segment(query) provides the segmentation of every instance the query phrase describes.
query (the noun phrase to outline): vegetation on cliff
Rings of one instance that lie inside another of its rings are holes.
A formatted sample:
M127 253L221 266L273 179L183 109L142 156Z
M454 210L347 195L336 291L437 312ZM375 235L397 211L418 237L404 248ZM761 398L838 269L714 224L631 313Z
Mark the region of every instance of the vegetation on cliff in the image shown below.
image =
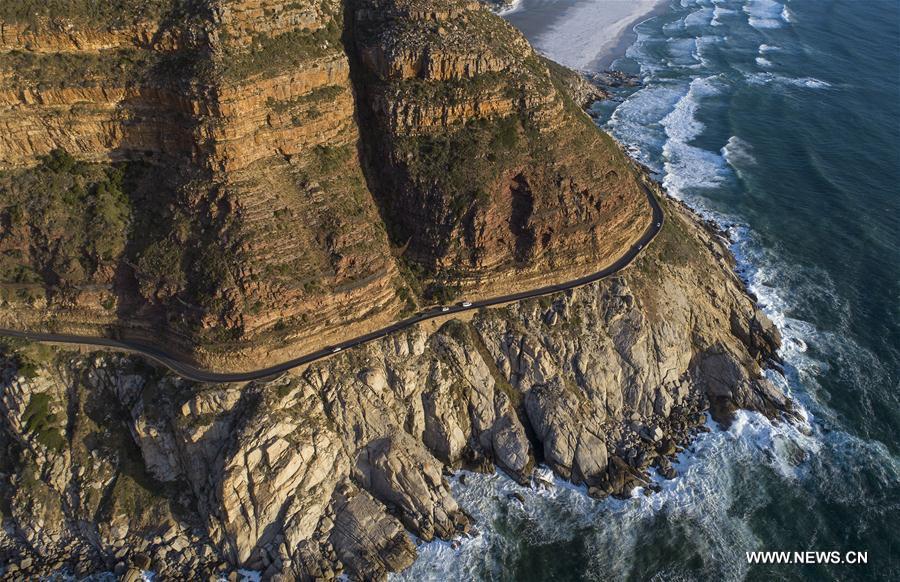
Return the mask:
M649 214L634 173L623 156L566 95L559 67L549 67L516 31L475 2L418 0L158 2L62 0L5 9L0 72L14 89L0 94L0 166L6 167L0 210L10 224L1 243L0 277L7 302L0 307L3 320L17 326L85 329L168 343L179 355L219 367L241 367L241 360L284 359L336 339L369 331L427 304L448 302L465 293L497 295L527 281L535 284L582 274L609 262L642 231Z
M357 92L362 96L360 114L370 181L395 245L407 248L407 257L420 265L428 276L444 279L449 271L457 273L463 285L509 272L540 273L549 265L576 264L587 252L601 262L622 247L605 238L602 232L615 229L618 243L640 234L646 209L634 172L611 139L602 135L566 93L573 80L533 52L518 32L474 3L450 2L444 12L412 12L405 1L378 3L360 0L349 5L356 16L349 34Z
M16 0L0 4L0 18L8 22L19 22L33 25L43 23L50 19L61 21L69 20L93 26L108 26L129 24L139 19L151 20L167 13L175 7L187 0Z
M29 294L35 290L31 285L42 284L49 293L65 293L67 288L90 283L106 283L111 282L117 259L122 255L127 241L132 211L130 201L123 191L123 173L121 169L107 164L90 164L77 161L65 151L55 149L35 168L25 171L6 172L0 175L0 219L4 227L0 233L0 281L8 285L7 290Z

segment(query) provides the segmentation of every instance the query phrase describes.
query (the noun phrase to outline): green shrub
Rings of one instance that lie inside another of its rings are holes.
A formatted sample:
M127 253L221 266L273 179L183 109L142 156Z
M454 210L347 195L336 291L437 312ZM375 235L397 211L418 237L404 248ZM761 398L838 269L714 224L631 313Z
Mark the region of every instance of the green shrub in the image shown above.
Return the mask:
M170 295L176 293L186 285L186 277L181 265L182 253L180 246L169 238L165 238L151 243L142 252L137 263L136 275L140 285L142 294L146 297L152 297L157 294Z
M148 73L164 59L163 55L155 54L149 51L132 48L103 49L96 52L67 52L45 53L15 50L0 53L0 69L10 72L12 84L29 86L50 87L95 87L99 85L113 83L118 85L136 82L146 77Z
M128 237L132 213L131 203L123 188L123 173L121 168L108 165L79 162L63 150L53 150L36 168L9 173L0 177L0 224L7 223L12 228L0 230L0 239L11 237L5 246L13 248L0 256L0 281L7 283L43 283L51 288L86 283L104 263L115 262L124 252Z
M336 147L321 145L317 145L313 150L314 155L318 172L322 174L333 174L346 165L352 154L351 146L336 146Z
M330 19L325 27L312 31L307 29L295 30L274 36L257 35L249 48L231 48L224 62L222 73L228 79L236 80L258 75L265 75L282 71L287 69L300 67L311 59L326 55L340 47L342 28L339 22L341 16L337 15Z
M160 17L182 2L179 0L11 0L0 2L0 18L10 21L34 24L48 18L60 18L87 22L95 26L112 25L124 25L130 21L147 20Z
M36 440L49 449L58 452L62 450L66 443L55 414L50 412L51 399L47 393L32 394L23 414L23 424L26 431L34 435Z
M484 188L497 180L501 172L520 156L516 149L519 143L521 123L516 115L493 119L481 118L473 120L453 131L430 135L429 134L399 139L396 158L404 161L408 173L413 182L423 189L439 192L443 198L449 201L452 222L458 222L473 204L488 204L491 198Z

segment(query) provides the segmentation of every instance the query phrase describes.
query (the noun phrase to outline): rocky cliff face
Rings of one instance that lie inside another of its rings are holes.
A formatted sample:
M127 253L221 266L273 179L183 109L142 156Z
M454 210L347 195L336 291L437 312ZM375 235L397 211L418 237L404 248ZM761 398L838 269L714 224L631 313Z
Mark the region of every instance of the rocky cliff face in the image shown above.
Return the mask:
M89 334L112 334L164 344L177 355L220 368L245 368L298 355L337 339L377 328L422 304L451 298L462 290L481 296L495 295L526 283L558 281L595 270L609 262L643 230L650 215L634 172L619 151L559 89L570 86L571 77L537 57L519 34L476 2L391 1L176 0L40 3L29 0L0 10L0 167L7 169L0 178L0 324L9 327L43 327Z
M596 132L592 123L563 89L570 77L535 54L519 32L472 1L434 2L362 0L349 3L351 62L357 62L354 77L360 99L359 111L373 190L383 207L389 231L397 244L408 244L407 258L446 279L458 280L464 288L498 282L513 274L521 282L546 276L548 266L573 273L584 269L584 263L611 263L627 244L637 238L648 225L647 203L620 151L605 134Z
M4 325L20 327L47 324L91 334L113 329L122 335L165 342L183 356L226 367L253 360L277 359L304 348L311 337L327 340L329 332L358 332L395 318L402 305L396 290L403 287L355 153L358 141L348 64L340 39L344 19L340 2L156 2L154 9L124 0L114 21L51 11L25 23L14 13L4 25L1 67L9 88L0 98L0 163L11 169L1 189L9 228L0 237L7 286ZM90 240L95 222L109 230L127 231L127 239L105 254L73 251L68 232ZM110 222L97 198L97 183L81 179L81 173L122 173L116 187L122 220ZM34 213L32 203L47 181L58 204ZM54 157L35 168L19 170L62 148L77 159L60 165ZM92 3L72 2L90 15ZM89 215L85 222L71 220L77 214ZM60 248L70 257L54 261Z
M733 273L722 241L674 203L667 202L664 230L637 261L617 277L562 294L480 312L468 320L447 320L436 329L415 328L265 383L216 386L188 383L125 356L37 352L34 345L7 352L0 395L0 477L4 527L0 532L0 563L11 564L3 575L20 580L61 567L84 573L105 567L130 576L146 567L178 580L246 567L262 570L265 579L329 579L343 572L352 579L379 579L412 563L417 551L407 531L423 541L465 535L472 523L452 498L445 475L454 469L499 470L526 484L536 463L543 463L597 497L627 496L634 486L647 485L649 466L672 479L671 457L705 425L705 411L724 424L737 407L779 417L791 405L761 374L779 344L778 332L756 308Z

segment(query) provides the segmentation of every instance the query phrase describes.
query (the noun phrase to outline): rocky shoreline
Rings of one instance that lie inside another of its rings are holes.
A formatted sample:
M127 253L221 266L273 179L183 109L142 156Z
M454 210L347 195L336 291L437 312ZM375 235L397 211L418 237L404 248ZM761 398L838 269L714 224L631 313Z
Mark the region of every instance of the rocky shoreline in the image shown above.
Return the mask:
M790 402L762 376L762 368L777 360L778 332L755 305L732 270L733 260L720 235L675 201L665 200L666 226L644 255L617 277L555 296L480 312L469 321L450 321L434 332L416 328L269 382L222 386L188 383L133 358L107 354L54 353L23 371L23 359L9 349L4 359L0 415L2 528L0 558L6 579L22 580L63 570L79 575L109 570L131 581L145 568L165 579L236 577L238 567L260 571L267 580L352 578L379 579L412 563L417 553L407 531L423 541L455 538L473 525L452 497L445 475L457 470L503 471L521 483L529 482L535 464L546 464L561 478L586 486L590 496L627 498L635 486L649 487L648 468L673 479L672 458L706 427L706 414L725 425L738 407L778 418L791 410Z
M514 8L522 1L520 0L482 0L490 9L496 13L501 14Z

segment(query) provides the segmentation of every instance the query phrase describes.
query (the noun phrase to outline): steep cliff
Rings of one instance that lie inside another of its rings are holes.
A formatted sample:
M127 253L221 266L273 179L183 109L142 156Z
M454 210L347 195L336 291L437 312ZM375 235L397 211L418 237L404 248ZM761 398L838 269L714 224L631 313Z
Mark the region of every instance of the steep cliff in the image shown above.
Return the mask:
M375 204L368 193L355 153L358 139L348 65L340 40L342 17L340 2L173 2L123 3L101 19L93 2L71 2L24 22L21 14L5 15L1 69L9 83L0 100L0 162L13 169L2 180L5 231L0 235L6 300L4 322L9 327L51 326L86 333L114 333L165 344L177 354L222 367L287 357L276 349L304 350L309 339L327 340L329 332L356 333L395 318L403 305L396 292L402 288ZM115 175L116 221L107 220L98 182L85 175ZM127 239L112 241L104 254L79 248L108 232Z
M351 60L355 58L354 79L360 99L359 115L364 133L364 148L373 186L395 244L406 245L406 257L440 282L466 289L505 284L510 276L522 283L560 272L585 274L591 265L610 263L649 226L648 206L634 174L611 139L601 132L562 89L568 81L560 66L551 67L533 52L519 32L472 1L426 2L363 0L349 3Z
M728 252L716 234L705 230L691 215L669 201L665 228L646 253L619 276L570 292L481 312L466 320L448 320L437 329L416 328L266 383L214 386L189 383L123 356L37 352L27 345L5 359L0 415L5 449L1 495L5 526L0 534L0 562L15 564L6 574L24 578L64 566L74 571L149 569L177 579L245 567L262 570L265 579L329 579L342 572L352 579L378 579L411 563L417 552L407 532L423 540L463 536L472 524L453 499L444 473L451 469L502 470L526 484L536 463L546 463L560 476L586 485L591 496L627 496L635 486L650 486L647 471L651 465L665 478L673 478L672 456L700 430L706 430L704 411L725 424L736 408L754 409L777 419L791 404L761 373L779 345L778 333L757 309L730 268Z
M475 2L371 2L251 0L156 0L152 2L69 0L65 2L9 4L0 11L0 153L0 280L2 326L121 336L164 345L176 355L222 369L239 369L284 359L381 326L426 303L451 300L461 291L483 298L539 282L563 281L607 265L642 232L650 216L633 170L606 134L598 131L560 88L571 86L572 77L536 56L522 36Z

